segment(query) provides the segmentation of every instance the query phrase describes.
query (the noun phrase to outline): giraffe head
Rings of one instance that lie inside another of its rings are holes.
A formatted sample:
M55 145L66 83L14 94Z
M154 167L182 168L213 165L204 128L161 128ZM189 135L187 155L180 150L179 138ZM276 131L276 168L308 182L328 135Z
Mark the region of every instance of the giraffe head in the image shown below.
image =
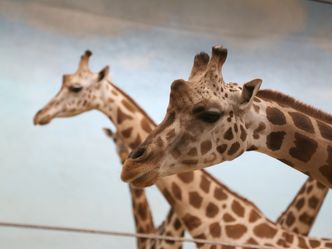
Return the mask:
M118 154L123 164L129 153L129 149L127 145L125 143L123 137L118 131L114 132L109 128L103 128L104 133L110 138L111 138L116 146L116 149Z
M169 104L165 118L162 122L148 137L143 143L130 154L124 166L122 174L123 180L131 182L136 185L145 186L144 180L148 174L157 175L155 181L160 176L165 176L177 173L198 169L222 162L226 160L231 160L238 156L247 149L246 114L251 111L252 102L262 82L260 78L250 81L241 86L234 83L225 84L221 71L227 56L227 50L221 46L214 46L211 58L207 54L202 52L195 56L192 70L188 81L182 80L176 80L172 83Z
M100 96L102 96L103 85L107 84L107 80L109 72L109 67L107 66L102 69L99 73L94 73L89 70L89 59L92 54L90 51L86 51L81 57L78 69L74 74L68 74L64 75L62 85L59 91L51 100L48 104L39 111L37 113L34 117L34 125L44 125L49 123L53 118L60 117L70 117L92 109L97 108L100 103Z

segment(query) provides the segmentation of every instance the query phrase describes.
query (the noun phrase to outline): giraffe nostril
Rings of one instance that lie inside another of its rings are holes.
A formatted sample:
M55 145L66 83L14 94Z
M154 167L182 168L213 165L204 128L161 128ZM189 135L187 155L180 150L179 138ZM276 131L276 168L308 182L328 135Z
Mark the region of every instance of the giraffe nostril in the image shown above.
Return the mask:
M142 158L145 154L146 152L146 148L142 147L138 148L134 150L130 153L129 158L134 159L138 159Z

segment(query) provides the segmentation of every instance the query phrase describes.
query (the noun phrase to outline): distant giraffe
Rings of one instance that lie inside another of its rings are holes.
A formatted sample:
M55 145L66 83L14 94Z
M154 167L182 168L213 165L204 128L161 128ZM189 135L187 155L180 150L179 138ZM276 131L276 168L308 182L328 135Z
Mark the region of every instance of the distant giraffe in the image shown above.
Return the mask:
M281 225L284 228L304 235L308 235L312 226L323 203L327 194L329 189L312 178L308 178L299 191L292 202L290 203L288 207L281 215L277 220L277 223Z
M179 238L184 236L185 230L172 208L168 213L167 217L157 229L151 229L151 224L153 224L151 212L144 190L145 189L140 189L134 188L128 185L130 190L132 201L134 218L136 226L136 232L141 233L152 234L164 236L170 236ZM177 242L161 240L145 239L137 239L138 247L140 249L182 249L182 242ZM111 129L105 129L104 130L105 134L113 140L116 146L118 155L123 164L129 153L129 148L125 143L123 139L121 134L112 132Z
M270 221L250 202L230 190L204 171L194 171L160 179L156 184L166 198L193 238L202 238L240 243L246 243L287 248L298 247L303 248L306 244L310 248L327 248L332 247L332 242L320 239L311 239L282 228L277 224ZM133 149L144 139L155 126L153 122L137 104L126 94L110 82L103 69L100 74L92 74L81 79L79 75L72 75L73 81L65 81L59 93L41 110L37 113L34 119L35 124L47 124L55 117L73 116L86 111L96 109L106 114L114 124L126 143ZM203 245L204 248L217 248L214 246ZM70 90L75 83L75 91Z
M138 186L147 186L153 184L159 176L165 176L177 173L199 169L236 158L246 151L254 150L267 154L304 173L332 189L332 116L300 102L286 95L270 90L259 90L262 81L258 79L247 82L243 86L233 83L226 84L220 72L227 56L227 50L221 46L215 46L212 50L211 60L206 53L197 54L189 81L177 80L172 83L169 104L166 115L163 121L136 150L131 153L123 168L122 179ZM146 174L154 176L154 180L144 178Z

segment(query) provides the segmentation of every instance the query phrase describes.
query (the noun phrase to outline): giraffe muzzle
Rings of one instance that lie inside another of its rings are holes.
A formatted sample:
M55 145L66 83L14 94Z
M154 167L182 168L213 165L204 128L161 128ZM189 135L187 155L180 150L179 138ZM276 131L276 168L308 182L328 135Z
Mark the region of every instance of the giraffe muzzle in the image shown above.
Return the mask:
M150 186L156 182L159 177L158 167L155 166L157 165L150 164L146 165L142 165L131 160L132 159L127 159L123 167L121 175L121 179L125 182L127 182L131 184L136 187L143 187Z
M131 181L131 185L138 188L142 188L152 186L156 182L159 177L159 173L155 171L150 171L138 177Z
M33 121L34 125L45 125L49 123L52 119L52 117L51 116L47 114L45 115L44 109L42 109L38 111L35 115Z

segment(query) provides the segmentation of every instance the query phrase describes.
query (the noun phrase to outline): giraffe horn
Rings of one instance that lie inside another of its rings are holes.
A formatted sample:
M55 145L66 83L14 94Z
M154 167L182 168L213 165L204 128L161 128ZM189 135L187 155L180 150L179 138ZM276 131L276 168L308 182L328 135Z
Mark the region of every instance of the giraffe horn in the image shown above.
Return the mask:
M208 73L212 73L217 71L217 72L220 76L222 80L223 78L221 72L223 64L225 63L227 57L227 53L228 53L227 49L220 45L218 45L212 47L212 54L211 58L207 67L208 69Z
M89 59L92 54L93 53L89 50L86 50L84 54L81 57L79 65L78 71L89 71Z
M197 76L200 75L205 72L206 69L210 58L208 54L204 52L201 52L195 55L193 64L191 72L189 78L189 80L191 80Z

